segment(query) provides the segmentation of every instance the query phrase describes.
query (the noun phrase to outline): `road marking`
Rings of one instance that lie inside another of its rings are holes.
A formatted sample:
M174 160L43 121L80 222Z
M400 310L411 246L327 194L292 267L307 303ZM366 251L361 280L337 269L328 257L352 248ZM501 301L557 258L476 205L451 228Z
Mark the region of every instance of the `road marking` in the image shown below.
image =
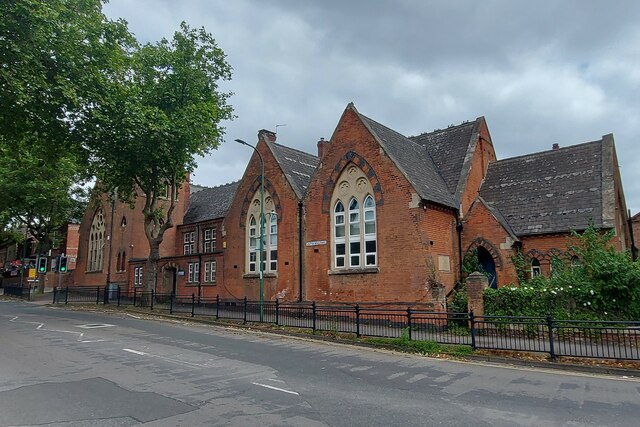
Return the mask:
M8 321L13 322L20 317L16 316L14 317Z
M421 374L417 374L406 380L404 380L408 383L414 383L423 379L428 378L426 375Z
M139 351L131 349L124 348L123 351L124 351L139 355L146 355L148 354L140 351Z
M282 392L299 396L299 393L292 391L276 387L265 384L257 383L258 382L254 382L251 384L255 385L274 390Z
M141 316L137 316L130 314L127 313L126 315L133 318L137 319L141 319Z
M388 380L392 380L405 375L408 373L406 372L399 372L388 376L387 377Z
M79 328L88 329L104 328L109 327L114 327L115 325L104 323L106 324L92 324L76 325L75 327Z

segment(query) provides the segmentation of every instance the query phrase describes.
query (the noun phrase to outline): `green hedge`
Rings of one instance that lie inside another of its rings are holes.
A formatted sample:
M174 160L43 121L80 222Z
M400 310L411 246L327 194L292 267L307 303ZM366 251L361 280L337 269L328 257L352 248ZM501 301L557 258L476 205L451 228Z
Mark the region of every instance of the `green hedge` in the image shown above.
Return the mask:
M519 270L520 283L496 289L486 289L485 294L485 315L532 316L545 316L550 314L559 319L610 320L640 320L640 263L632 261L628 252L617 252L610 243L614 234L602 232L591 226L581 234L573 233L574 243L568 251L579 259L581 263L572 265L570 257L558 257L553 260L553 273L551 277L536 277L532 279L526 279L526 274ZM528 268L528 264L516 259L514 265Z

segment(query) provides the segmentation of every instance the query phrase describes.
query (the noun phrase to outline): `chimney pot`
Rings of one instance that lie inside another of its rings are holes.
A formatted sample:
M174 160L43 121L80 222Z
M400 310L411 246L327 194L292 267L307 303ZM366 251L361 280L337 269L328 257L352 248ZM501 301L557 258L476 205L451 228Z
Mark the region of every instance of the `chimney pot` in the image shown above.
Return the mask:
M552 148L553 151L558 151L559 149L560 148L558 143L553 143Z
M258 132L258 139L260 140L264 140L265 143L275 143L276 141L276 135L274 132L264 129L263 129Z
M320 139L317 143L318 156L321 160L322 159L326 151L327 146L328 148L329 141L325 141L325 139L324 138L320 138Z

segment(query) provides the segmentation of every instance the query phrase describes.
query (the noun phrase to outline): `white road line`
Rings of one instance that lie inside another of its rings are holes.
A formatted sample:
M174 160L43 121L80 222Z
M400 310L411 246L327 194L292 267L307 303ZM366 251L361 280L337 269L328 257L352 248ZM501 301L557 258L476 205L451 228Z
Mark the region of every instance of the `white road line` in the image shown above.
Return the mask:
M140 351L139 351L131 349L123 348L125 349L121 349L124 351L139 355L146 355L148 354Z
M133 318L137 319L141 319L141 316L137 316L133 315L127 313L126 315Z
M254 385L255 385L274 390L294 395L299 396L299 393L292 391L276 387L268 385L255 382L251 383Z
M8 321L13 322L15 321L15 320L19 318L19 316L16 316L14 317Z
M114 327L115 325L104 323L106 324L88 324L80 325L76 325L74 326L78 328L89 329L103 328L110 327Z

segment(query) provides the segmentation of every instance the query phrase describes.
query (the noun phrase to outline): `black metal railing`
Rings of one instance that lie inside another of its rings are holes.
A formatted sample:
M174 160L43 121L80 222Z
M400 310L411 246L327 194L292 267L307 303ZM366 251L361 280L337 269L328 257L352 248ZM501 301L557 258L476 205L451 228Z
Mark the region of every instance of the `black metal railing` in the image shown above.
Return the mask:
M549 317L476 316L472 313L455 313L430 311L419 305L402 307L398 304L363 303L352 305L340 303L299 303L272 301L261 302L244 299L200 298L194 294L186 295L166 294L140 290L122 291L97 287L93 288L66 288L54 291L53 302L66 304L76 302L97 303L113 303L119 306L132 306L168 312L214 319L226 319L244 322L269 323L283 326L321 331L352 334L358 337L375 337L396 338L404 336L411 340L433 341L443 344L467 345L475 349L486 349L549 353L552 359L561 356L640 360L640 322L559 320Z
M9 295L28 299L26 300L30 300L33 288L29 285L24 287L18 286L9 286L3 287L5 295Z

